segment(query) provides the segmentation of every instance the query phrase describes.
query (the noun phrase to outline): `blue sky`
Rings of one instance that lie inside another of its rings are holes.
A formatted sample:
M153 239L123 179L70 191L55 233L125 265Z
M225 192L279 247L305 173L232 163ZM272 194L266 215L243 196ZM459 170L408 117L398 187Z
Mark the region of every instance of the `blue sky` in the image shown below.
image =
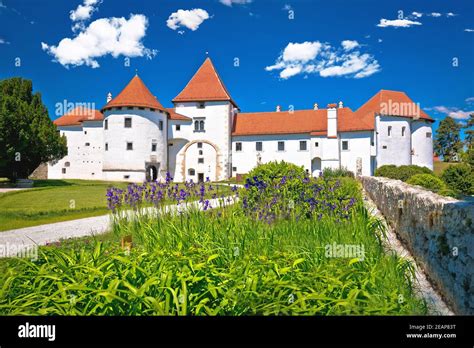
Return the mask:
M178 94L203 61L208 52L231 94L243 112L273 110L278 103L285 111L291 104L296 109L309 109L316 102L321 106L341 100L354 111L380 89L402 90L438 121L449 114L462 121L474 107L474 1L386 1L364 0L300 1L240 0L178 1L149 1L85 0L67 1L45 0L0 0L0 79L19 76L33 80L35 90L40 91L53 119L59 116L55 114L55 104L64 102L93 103L100 109L105 103L107 91L116 95L134 75L136 69L149 88L165 106L171 106L171 99ZM130 66L125 66L125 57L130 57Z

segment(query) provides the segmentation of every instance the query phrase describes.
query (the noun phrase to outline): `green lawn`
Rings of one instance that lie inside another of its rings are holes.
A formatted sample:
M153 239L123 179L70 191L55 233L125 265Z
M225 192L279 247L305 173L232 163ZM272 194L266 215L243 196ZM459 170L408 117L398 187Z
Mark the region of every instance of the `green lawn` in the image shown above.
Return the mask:
M455 163L439 161L434 161L433 166L434 166L433 170L436 175L441 175L443 171L449 167L450 166L459 164L460 163Z
M5 193L0 193L0 231L51 223L107 214L106 191L109 186L113 186L126 189L127 183L79 180L38 180L34 182L36 188ZM231 188L219 186L220 193L228 193Z

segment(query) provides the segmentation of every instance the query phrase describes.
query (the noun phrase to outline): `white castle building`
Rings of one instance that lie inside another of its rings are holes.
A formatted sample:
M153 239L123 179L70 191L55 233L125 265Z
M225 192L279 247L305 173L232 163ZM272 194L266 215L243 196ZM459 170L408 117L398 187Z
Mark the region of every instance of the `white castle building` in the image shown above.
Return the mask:
M68 155L55 163L48 163L48 178L57 179L69 178L140 182L146 180L163 179L169 171L176 181L223 180L248 172L259 163L284 160L303 167L314 176L324 169L345 167L358 175L372 175L377 167L388 164L433 167L432 119L425 113L403 92L382 90L354 112L340 102L320 109L316 103L311 109L283 111L279 106L274 112L242 113L224 85L208 57L182 91L172 100L174 108L165 108L137 75L114 99L109 92L106 105L100 110L77 108L54 121L60 133L67 137Z

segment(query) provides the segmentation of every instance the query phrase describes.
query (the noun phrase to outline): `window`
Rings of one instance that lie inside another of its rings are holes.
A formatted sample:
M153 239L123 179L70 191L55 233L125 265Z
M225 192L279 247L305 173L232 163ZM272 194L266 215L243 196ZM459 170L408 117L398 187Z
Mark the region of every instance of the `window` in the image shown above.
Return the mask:
M204 132L205 130L205 123L203 119L196 119L194 122L194 131L197 132Z
M139 107L139 110L145 110L145 108L143 107Z
M237 171L237 167L232 167L232 171L235 172Z
M204 162L204 158L198 158L198 162L199 164L203 164Z
M388 126L388 136L390 137L391 136L392 126Z
M285 145L284 141L279 141L278 144L278 151L285 151Z
M151 151L154 152L156 152L157 148L157 144L156 143L152 143Z
M133 107L129 106L130 107L126 107L128 108L126 109L133 110Z
M241 142L237 142L236 145L236 151L238 152L242 151L242 144Z
M105 151L108 151L108 143L105 143Z
M163 121L160 120L159 123L159 130L162 131L163 129Z
M104 129L107 130L108 128L108 120L105 120L104 123Z
M66 168L62 168L62 174L66 174Z
M129 150L133 150L133 143L131 142L127 142L126 149Z
M132 119L128 117L129 118L125 118L124 123L124 127L127 128L131 128L132 126Z
M195 175L195 170L191 168L189 169L188 170L188 175L193 176Z
M387 146L385 145L382 146L383 149L387 149Z
M299 147L300 151L306 151L307 149L307 142L305 141L300 141L299 143Z
M256 151L263 151L263 146L262 142L256 142Z
M315 142L315 147L319 147L319 142Z
M199 155L203 155L203 151L201 150L199 150Z
M204 109L205 107L205 103L204 102L201 102L197 103L197 108L200 109Z
M84 131L85 136L87 133L87 131Z
M176 131L180 131L180 125L176 125L175 128Z
M405 133L406 127L402 127L402 136L405 136Z
M125 179L129 179L130 177L130 175L124 175L123 178Z
M203 146L202 142L198 142L197 145L198 148L202 148L202 144Z
M349 150L349 147L347 139L346 141L342 141L342 150Z
M427 132L426 134L426 138L431 138L432 134L431 132Z
M70 162L65 162L64 166L66 167L70 167Z
M85 146L90 146L90 144L91 143L87 142L86 141Z

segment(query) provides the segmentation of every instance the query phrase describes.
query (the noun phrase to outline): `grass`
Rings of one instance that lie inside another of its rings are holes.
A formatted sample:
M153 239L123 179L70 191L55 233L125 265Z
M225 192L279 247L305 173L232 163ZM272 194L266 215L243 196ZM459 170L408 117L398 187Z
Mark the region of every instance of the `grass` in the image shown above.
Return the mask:
M35 180L35 188L5 193L0 193L0 231L40 225L108 214L106 196L107 188L113 185L123 189L127 187L127 183L79 180ZM218 186L221 193L230 193L230 187Z
M316 219L309 215L301 216L297 214L300 204L295 204L295 212L284 218L278 217L270 223L256 218L242 204L205 211L193 210L182 214L142 215L134 219L116 218L112 234L101 240L93 239L66 242L58 246L43 247L38 260L13 259L2 266L4 271L0 277L0 315L7 315L382 315L427 314L426 304L417 297L413 284L413 266L409 261L385 252L382 240L384 233L383 224L365 211L359 191L355 205L348 210L348 218L341 221L329 212ZM356 181L345 177L341 187L326 183L331 190L326 192L319 191L317 198L331 197L345 201L347 192L353 192L359 186ZM328 255L328 245L356 246L363 247L364 255ZM123 249L118 242L125 236L131 236L133 247ZM244 196L246 190L242 189L238 193ZM288 202L280 202L283 208Z
M434 161L433 164L433 170L436 175L441 176L441 175L445 169L446 169L450 166L457 165L460 163L454 162L448 162L438 161Z

